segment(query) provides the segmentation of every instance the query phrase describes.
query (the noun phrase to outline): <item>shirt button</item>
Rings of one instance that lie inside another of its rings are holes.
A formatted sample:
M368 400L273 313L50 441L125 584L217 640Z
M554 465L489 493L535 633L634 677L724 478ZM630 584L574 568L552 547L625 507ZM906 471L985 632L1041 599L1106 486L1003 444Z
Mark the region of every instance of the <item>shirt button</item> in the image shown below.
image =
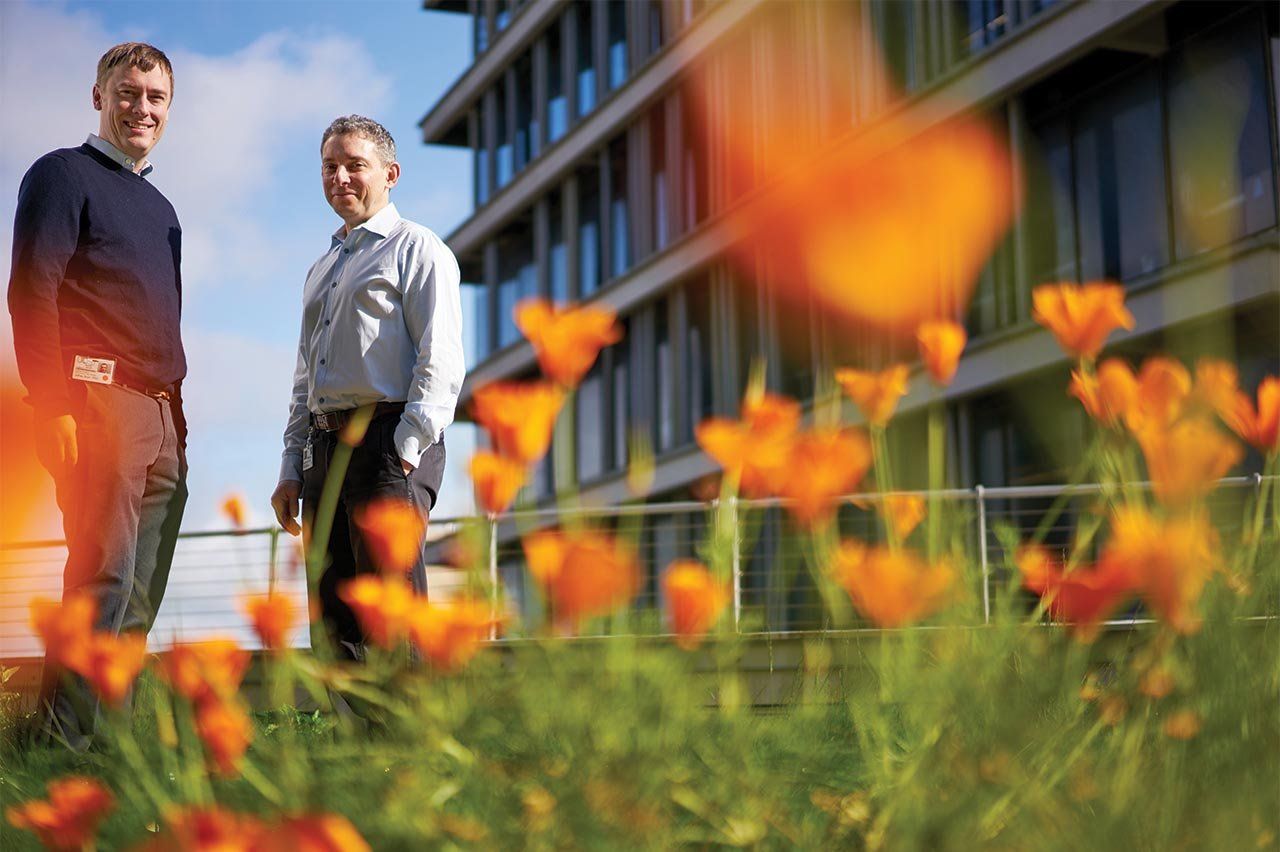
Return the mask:
M328 319L326 319L324 324L326 325L324 326L329 326L330 324L330 320Z
M331 289L336 288L336 281L331 283Z
M319 363L322 365L325 365L326 361L327 360L322 358Z
M343 253L346 254L350 254L350 249L348 248L344 248Z
M320 397L319 400L320 403L323 403L327 400L323 397Z

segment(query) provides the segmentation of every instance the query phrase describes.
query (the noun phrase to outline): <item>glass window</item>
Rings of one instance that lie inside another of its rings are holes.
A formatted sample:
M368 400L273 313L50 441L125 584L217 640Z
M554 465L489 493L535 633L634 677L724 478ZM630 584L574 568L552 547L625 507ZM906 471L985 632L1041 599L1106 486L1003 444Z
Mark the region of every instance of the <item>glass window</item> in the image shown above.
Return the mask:
M511 17L510 3L505 0L499 0L498 7L495 17L495 32L501 32L509 25Z
M683 440L688 442L693 440L693 428L713 414L712 314L710 280L705 276L700 276L685 286L687 323L683 379L687 395L686 404L687 409L686 428Z
M1031 286L1043 283L1078 280L1075 251L1075 225L1072 204L1073 175L1069 133L1066 116L1029 124L1025 166L1027 187L1023 218L1026 246L1027 272Z
M1173 55L1169 71L1170 154L1175 198L1175 236L1178 257L1187 257L1275 225L1273 162L1271 153L1262 27L1259 15L1247 14L1190 41Z
M608 58L608 85L611 90L619 87L627 80L629 69L627 34L627 0L607 0Z
M483 109L477 109L473 111L477 130L477 142L473 147L473 183L475 203L477 207L486 203L490 195L489 180L490 165L489 146L489 141L483 131L484 122L483 117L484 113Z
M648 36L647 49L647 55L653 55L661 49L666 39L663 17L663 0L648 0L647 19Z
M1163 267L1169 260L1168 222L1163 147L1163 122L1156 70L1150 68L1105 88L1079 112L1075 138L1081 274L1086 281L1103 278L1127 280Z
M612 433L612 468L616 470L625 469L628 463L629 453L629 440L632 427L631 419L630 350L630 321L622 321L623 335L622 341L608 349L611 355Z
M575 394L576 406L576 446L578 458L578 483L587 483L600 477L604 470L603 460L604 440L604 384L602 374L602 362L598 360L584 378Z
M558 21L549 28L547 39L547 67L546 72L548 92L547 113L547 144L554 142L563 136L568 126L568 108L561 52L561 33Z
M683 221L686 230L691 230L705 219L708 213L708 177L706 149L706 136L703 123L697 109L698 100L689 88L681 94L683 152L681 183L683 194Z
M526 221L518 225L498 239L499 274L497 304L498 348L505 347L522 338L514 321L514 308L521 300L537 295L536 268L531 242L531 229Z
M578 297L585 299L598 290L601 283L601 252L602 238L600 230L601 206L598 169L588 168L578 171L578 228L579 232L578 249Z
M915 69L915 56L913 26L915 4L907 2L891 2L878 3L872 6L876 32L884 60L892 75L893 81L899 88L907 90L914 88L917 84Z
M650 137L652 202L652 221L654 250L659 251L666 247L670 239L670 218L668 204L668 186L665 151L666 142L665 104L660 104L650 112Z
M814 335L809 301L807 297L781 293L775 278L771 275L771 314L776 325L779 362L780 389L784 394L800 400L810 399L814 393L815 375L813 357L813 345Z
M560 201L560 192L558 188L549 195L548 211L549 223L548 274L547 278L549 291L548 295L553 302L560 304L569 302L568 262L567 249L564 232L563 213Z
M655 402L654 443L658 453L669 449L675 444L675 389L673 381L673 359L669 317L669 302L663 298L654 305L655 350L654 390Z
M484 284L464 280L460 289L464 322L464 350L468 370L483 361L491 351L492 347L489 330L489 290Z
M576 112L578 117L586 116L595 106L597 85L594 53L595 35L592 12L596 4L583 2L575 5L577 54L576 59L577 99Z
M630 267L632 258L628 195L627 145L625 135L615 140L609 147L610 185L610 218L611 278L624 274Z
M527 51L517 61L515 67L515 114L516 122L514 138L515 158L514 166L516 171L523 169L539 152L539 136L538 121L533 108L533 79L531 54Z
M958 0L957 6L962 42L962 53L976 53L1005 33L1008 22L1005 0Z
M506 88L501 81L495 88L494 106L495 110L496 162L496 188L501 189L510 181L514 173L513 147L511 137L511 129L508 122Z
M477 56L487 50L489 43L489 39L487 10L484 5L477 5L474 17L474 40L473 44L474 48L474 52Z

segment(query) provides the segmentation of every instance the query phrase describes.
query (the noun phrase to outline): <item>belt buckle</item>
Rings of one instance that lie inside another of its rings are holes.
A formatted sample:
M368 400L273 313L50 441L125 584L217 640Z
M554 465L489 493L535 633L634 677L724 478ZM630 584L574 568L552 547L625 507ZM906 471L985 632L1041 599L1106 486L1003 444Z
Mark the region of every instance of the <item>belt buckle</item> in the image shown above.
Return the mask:
M319 413L315 415L315 420L317 427L324 431L333 431L339 428L340 425L338 413L334 412L327 412L325 413Z

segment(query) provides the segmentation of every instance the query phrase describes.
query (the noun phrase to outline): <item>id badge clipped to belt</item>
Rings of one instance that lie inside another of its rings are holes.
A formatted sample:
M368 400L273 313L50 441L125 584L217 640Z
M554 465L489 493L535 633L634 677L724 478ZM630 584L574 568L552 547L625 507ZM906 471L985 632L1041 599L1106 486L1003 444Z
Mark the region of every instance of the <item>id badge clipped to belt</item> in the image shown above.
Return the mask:
M302 468L304 472L310 470L314 465L314 448L312 440L310 436L308 436L304 445L302 453Z

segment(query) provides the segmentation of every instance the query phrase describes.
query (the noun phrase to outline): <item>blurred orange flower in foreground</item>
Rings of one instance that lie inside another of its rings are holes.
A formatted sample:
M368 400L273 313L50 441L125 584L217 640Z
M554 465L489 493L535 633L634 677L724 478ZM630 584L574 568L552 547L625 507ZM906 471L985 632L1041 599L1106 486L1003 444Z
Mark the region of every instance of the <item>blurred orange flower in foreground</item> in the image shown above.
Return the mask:
M1257 405L1243 392L1237 392L1230 405L1219 409L1220 416L1230 429L1265 456L1275 455L1280 448L1280 377L1267 377L1260 384L1257 391Z
M1204 496L1214 489L1218 482L1244 455L1241 446L1205 419L1193 417L1166 427L1153 426L1144 428L1135 434L1145 458L1155 494L1162 503L1173 506L1181 505Z
M1194 394L1204 405L1215 411L1227 410L1233 406L1238 392L1238 372L1234 364L1219 358L1201 358L1196 364L1194 384Z
M286 595L278 592L271 592L267 594L250 595L242 598L241 605L265 648L272 650L281 650L288 647L289 634L296 621L297 609L292 599Z
M487 431L497 451L504 456L527 463L535 462L545 455L550 445L555 423L565 398L563 390L548 382L494 382L475 389L471 403L472 413L477 423Z
M267 831L265 836L254 848L254 852L369 852L370 846L346 817L335 814L304 814L285 819Z
M792 399L768 393L757 395L748 394L742 403L742 419L737 421L721 418L710 418L697 425L695 435L698 445L731 476L738 476L740 490L748 497L763 497L777 490L787 470L801 417L800 405Z
M70 591L61 602L41 597L32 598L29 607L29 618L33 630L44 644L47 663L79 672L88 666L89 637L93 634L98 611L97 601L85 594Z
M117 636L104 632L97 632L90 638L88 648L89 657L84 669L78 671L90 684L101 698L110 705L118 706L128 694L146 662L147 639L145 634L133 632L123 633Z
M1116 511L1112 521L1112 534L1099 561L1099 570L1125 574L1155 613L1175 630L1182 633L1193 633L1200 625L1195 608L1204 587L1212 573L1218 568L1216 533L1205 515L1201 513L1160 520L1143 509L1127 508Z
M904 539L923 521L926 511L925 498L919 495L896 493L885 495L879 505L880 510L890 522L898 539Z
M639 583L638 567L634 553L620 541L602 532L587 530L568 532L549 530L532 533L522 540L530 575L546 590L555 620L573 624L584 618L605 614L628 602L636 593Z
M237 813L214 806L205 808L194 807L173 809L165 814L165 833L139 847L138 852L252 852L258 848L267 827L255 817Z
M917 332L917 340L923 364L935 382L942 386L949 385L956 371L960 357L967 342L967 334L963 326L952 320L932 320L921 324Z
M224 499L220 507L220 511L232 524L236 529L243 529L246 525L248 513L246 501L241 494L231 494Z
M779 496L792 500L787 507L800 526L811 527L830 521L836 499L853 491L871 466L873 453L870 442L862 431L851 429L818 428L801 434L794 443L780 480Z
M371 575L362 575L344 584L339 590L339 597L350 606L370 641L385 649L391 650L406 636L411 612L415 602L415 597L407 582L397 577L382 577Z
M1089 416L1104 426L1117 426L1134 405L1138 390L1137 380L1128 364L1118 358L1108 358L1098 365L1096 373L1085 368L1072 371L1068 394L1080 400Z
M838 368L833 376L845 393L858 407L869 423L875 426L884 427L892 417L899 401L908 389L909 368L905 365L898 364L877 372L846 368Z
M114 795L97 780L81 776L70 776L49 781L47 800L34 800L6 808L6 818L12 826L33 832L45 848L53 850L78 850L91 847L98 825L115 804Z
M403 574L413 567L420 555L427 523L418 510L405 500L394 498L379 498L360 506L354 514L355 523L360 530L373 562L380 571L391 574Z
M469 470L473 483L477 506L487 513L496 514L503 512L509 507L524 484L526 476L526 468L523 463L488 451L478 451L471 458Z
M1124 304L1124 288L1118 284L1096 282L1082 285L1064 283L1038 286L1033 291L1033 319L1051 331L1064 351L1077 358L1093 359L1103 347L1108 336L1118 328L1133 329L1135 320Z
M668 608L668 618L678 646L690 651L699 644L706 633L716 624L729 600L729 592L725 584L716 580L702 564L692 560L678 560L669 565L663 577L663 587Z
M842 541L832 563L832 578L848 593L856 609L879 627L888 628L901 627L918 621L937 611L945 602L955 579L955 571L944 561L929 566L919 556L908 550L893 551L884 547L869 547L857 541Z
M460 599L437 605L419 601L410 614L408 626L410 638L421 653L435 667L444 671L453 671L467 664L489 636L489 631L495 622L490 606L480 601Z
M1095 639L1103 621L1127 598L1134 594L1134 586L1130 573L1114 563L1104 563L1093 570L1080 569L1065 574L1062 565L1039 545L1027 545L1018 551L1015 561L1023 576L1023 585L1044 599L1047 611L1055 619L1072 623L1074 635L1082 641L1089 642Z
M1163 732L1170 738L1180 740L1189 740L1197 736L1201 729L1203 723L1199 714L1192 710L1181 710L1173 713L1166 720L1163 726Z
M612 309L592 305L567 307L558 309L545 299L525 299L516 306L514 315L515 323L533 347L543 374L564 387L575 388L591 367L602 348L622 340L622 334L616 323L616 313Z
M176 644L160 658L160 671L164 679L179 694L194 702L228 698L236 693L250 662L250 654L232 639L217 638L195 643Z
M253 738L253 725L240 701L235 698L205 700L196 706L195 715L196 730L203 743L216 771L225 776L237 774L243 756Z
M1136 378L1135 396L1125 414L1125 419L1129 429L1136 432L1146 428L1162 428L1174 423L1183 414L1192 391L1192 381L1189 371L1177 360L1164 356L1154 356L1144 361Z

